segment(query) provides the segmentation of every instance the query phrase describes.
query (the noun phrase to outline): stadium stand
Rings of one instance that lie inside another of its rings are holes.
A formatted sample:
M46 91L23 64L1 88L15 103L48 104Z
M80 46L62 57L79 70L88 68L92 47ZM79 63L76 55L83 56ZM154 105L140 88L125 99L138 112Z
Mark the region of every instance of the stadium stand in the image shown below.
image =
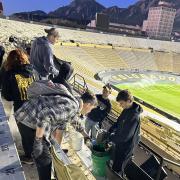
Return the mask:
M96 61L97 62L103 67L103 70L109 69L112 68L112 69L115 68L127 68L127 66L125 62L116 54L115 50L106 48L86 48L88 47L84 48L89 55L93 57Z
M85 53L81 52L80 48L74 47L61 47L59 48L60 52L58 53L58 57L61 59L72 62L73 67L75 68L76 72L79 72L81 74L85 74L87 76L93 77L94 75L93 70L93 66L88 68L87 69L88 65L86 61Z
M128 37L124 37L119 35L107 34L103 34L77 30L67 28L59 27L58 26L61 37L62 46L58 45L54 47L55 53L58 57L64 60L71 61L76 73L78 73L84 76L87 82L95 92L101 88L102 88L102 83L94 79L95 74L100 71L116 68L135 69L145 69L165 71L171 71L179 73L180 69L179 54L175 54L174 52L180 53L180 44L175 42L169 42L146 39ZM1 28L0 41L6 48L7 52L13 47L8 41L9 36L12 35L28 40L31 40L35 37L44 35L44 29L48 26L3 19L0 18L0 24ZM156 118L152 124L152 119L146 119L143 123L143 134L145 138L148 133L150 127L152 131L150 133L153 135L158 133L158 137L159 135L163 138L156 142L156 144L161 144L159 143L165 141L164 151L169 150L172 142L167 142L162 139L168 135L172 137L176 134L174 131L169 133L170 129L164 128L166 126L160 122L157 126ZM113 45L113 50L111 46L107 47L107 46L108 43ZM153 52L151 54L149 48L153 48ZM73 153L72 160L76 161ZM76 43L69 43L72 39ZM169 53L159 52L155 51L164 51ZM148 138L152 141L152 135ZM77 43L80 45L77 48ZM179 157L179 154L176 155Z
M137 64L138 59L137 58L133 52L134 51L128 50L118 50L120 49L116 50L116 51L121 58L122 56L122 58L128 65L129 69L137 69L138 67L138 62Z
M133 52L137 59L136 64L137 62L137 67L139 67L139 69L158 70L157 66L155 62L155 58L153 53L149 52L135 51L133 51Z
M180 73L180 59L179 54L174 54L173 57L173 71L177 73Z
M162 71L173 72L173 64L174 58L172 57L172 53L165 53L159 52L155 52L155 60L159 71Z
M74 72L84 76L86 80L89 84L91 86L96 89L102 87L102 82L98 81L94 79L94 76L96 72L95 70L97 70L99 66L99 65L92 71L89 70L93 68L89 65L91 64L92 65L93 59L91 58L87 60L86 58L83 59L83 58L80 59L78 55L78 57L73 54L72 55L72 51L69 51L69 47L64 46L60 46L58 45L54 47L54 51L57 57L64 60L69 61L71 62L74 68ZM76 49L80 47L71 47L70 46L71 50L73 49L77 50ZM87 54L85 53L84 55L83 53L81 55L85 58ZM88 60L90 64L86 64L88 63ZM91 61L92 59L92 62L89 61Z
M61 35L61 40L64 41L68 41L73 40L76 42L86 43L99 44L106 44L110 43L117 46L121 46L134 48L146 49L153 48L153 50L158 51L173 52L180 53L180 45L178 42L162 41L147 39L138 38L130 37L125 37L121 35L108 34L104 34L79 30L72 29L60 27L57 26ZM1 17L0 21L1 31L1 37L7 37L11 35L15 35L21 37L27 37L32 39L34 37L40 36L44 34L43 29L48 26L47 25L31 24L33 23L21 22L12 20L2 19ZM7 30L11 29L11 31L7 31Z

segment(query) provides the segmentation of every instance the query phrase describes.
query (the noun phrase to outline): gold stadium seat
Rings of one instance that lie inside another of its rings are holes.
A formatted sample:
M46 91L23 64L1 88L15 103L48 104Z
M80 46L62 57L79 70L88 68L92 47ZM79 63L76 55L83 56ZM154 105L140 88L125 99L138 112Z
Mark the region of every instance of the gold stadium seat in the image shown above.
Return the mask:
M79 167L74 164L65 165L64 162L59 159L56 153L54 148L52 147L51 151L53 163L55 169L56 177L59 180L88 180L86 176L85 176L83 172Z

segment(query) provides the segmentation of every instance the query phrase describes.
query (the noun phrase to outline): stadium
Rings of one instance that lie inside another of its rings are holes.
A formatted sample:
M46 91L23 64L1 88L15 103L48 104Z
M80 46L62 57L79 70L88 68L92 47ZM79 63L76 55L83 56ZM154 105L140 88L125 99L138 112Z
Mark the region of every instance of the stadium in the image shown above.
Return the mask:
M178 98L180 94L179 93L179 78L176 74L164 72L147 71L133 70L129 71L125 70L117 70L107 71L103 73L103 72L98 73L99 78L104 82L110 82L115 88L122 89L130 89L133 93L139 100L144 101L150 105L153 105L155 109L161 109L167 113L168 113L175 116L175 117L179 117L179 107L178 107L180 103Z
M177 163L180 163L180 153L179 149L180 139L180 90L180 43L177 42L154 40L143 38L126 37L119 35L101 33L55 26L61 35L60 40L54 47L54 53L59 59L71 62L75 70L74 77L79 76L76 80L82 87L87 88L95 93L99 92L104 84L110 83L114 89L111 98L115 115L122 111L116 105L115 98L119 90L124 89L128 89L132 91L135 97L135 100L143 106L145 111L144 111L141 124L142 141L147 143L154 150L159 153L164 157L169 159ZM6 52L8 52L14 47L8 40L10 36L14 36L25 41L31 42L35 37L44 36L44 28L51 27L46 24L38 24L31 22L23 22L11 20L8 17L0 20L1 33L0 34L0 43L6 48ZM180 174L179 167L175 166L170 163L167 163L168 170L172 170L175 174ZM74 79L72 77L72 84Z

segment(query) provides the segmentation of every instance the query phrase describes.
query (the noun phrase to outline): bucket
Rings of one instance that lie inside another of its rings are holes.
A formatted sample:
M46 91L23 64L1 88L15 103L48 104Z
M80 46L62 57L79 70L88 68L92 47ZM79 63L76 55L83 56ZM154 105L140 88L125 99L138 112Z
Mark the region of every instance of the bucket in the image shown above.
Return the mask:
M104 147L101 145L94 145L92 151L92 155L93 169L93 173L96 177L97 176L103 177L106 176L106 163L110 158L109 152L107 151L105 151Z
M74 135L72 136L71 137L71 142L72 148L76 151L80 151L82 148L84 143L84 139L82 135L83 134L78 133L80 132L76 132L72 134Z

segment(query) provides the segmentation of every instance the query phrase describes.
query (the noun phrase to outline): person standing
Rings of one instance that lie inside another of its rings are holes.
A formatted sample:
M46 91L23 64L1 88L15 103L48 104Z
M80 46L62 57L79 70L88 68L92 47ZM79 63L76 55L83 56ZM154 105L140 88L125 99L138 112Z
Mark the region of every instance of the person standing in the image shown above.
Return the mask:
M33 68L29 61L28 56L24 51L20 49L15 49L17 50L12 50L8 55L7 59L3 65L4 71L4 73L2 79L2 96L8 101L13 101L14 108L14 112L15 112L22 106L24 102L28 101L27 90L28 88L35 79L33 73Z
M12 50L8 55L7 59L3 65L4 73L3 71L2 82L2 88L1 95L8 101L13 101L14 111L15 112L26 102L29 100L27 93L27 90L30 85L35 81L35 78L33 72L33 68L29 61L28 56L24 51L20 49L15 49L17 50ZM22 133L19 128L20 135L21 133L22 144L24 151L25 155L19 157L23 163L29 164L33 164L32 158L31 155L31 151L29 151L28 147L22 135ZM17 124L17 125L19 129L18 122Z
M97 131L95 127L99 124L100 124L100 127L102 122L107 116L109 112L110 114L111 108L111 104L109 98L108 98L112 91L112 90L109 84L108 84L103 87L103 89L102 94L98 94L96 95L98 102L98 106L90 112L87 116L87 118L85 124L85 129L88 135L89 134L91 130L91 133L92 139L96 139L96 133Z
M115 145L115 147L113 155L113 160L112 169L118 173L123 176L125 166L126 166L128 162L131 158L132 157L134 148L137 146L140 140L140 114L141 114L143 110L140 105L135 102L133 97L131 93L127 90L123 90L121 91L120 91L116 99L119 104L123 109L123 110L119 117L118 118L116 124L115 122L109 130L110 136L110 141L112 141Z
M88 92L84 93L80 98L76 98L61 84L61 94L35 97L31 99L22 106L15 114L16 119L18 120L20 129L23 133L23 136L32 152L37 168L39 177L39 180L51 180L51 170L52 160L50 152L50 147L54 140L61 144L62 135L60 132L66 128L66 124L73 119L80 113L85 115L91 111L95 106L97 102L95 95Z
M47 29L43 30L47 33L47 36L40 37L35 40L34 41L31 47L30 56L30 61L38 75L39 75L39 78L43 80L47 80L50 74L51 75L57 76L59 74L59 70L56 67L54 63L54 58L52 49L52 45L53 45L58 41L59 37L59 32L54 28L50 28L52 29Z

